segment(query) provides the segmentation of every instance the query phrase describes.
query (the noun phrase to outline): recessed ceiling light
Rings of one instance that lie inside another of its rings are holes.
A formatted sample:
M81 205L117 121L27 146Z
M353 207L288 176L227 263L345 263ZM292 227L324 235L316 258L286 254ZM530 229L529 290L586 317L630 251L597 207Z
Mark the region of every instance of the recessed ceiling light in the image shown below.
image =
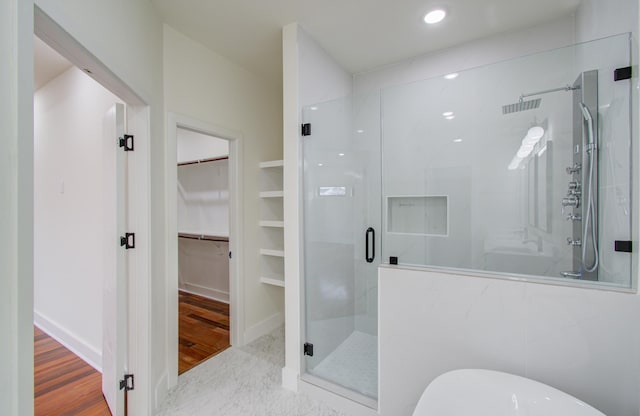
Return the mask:
M453 142L455 143L459 143L463 141L462 139L458 138L459 139L454 139Z
M342 157L346 155L344 153L340 153L339 152L338 156Z
M441 22L446 16L446 12L444 10L440 9L436 9L428 13L424 16L424 19L425 23L429 24L433 24Z
M444 78L448 80L452 80L458 77L460 75L457 73L452 73L444 76Z
M360 129L356 131L356 132L360 134L364 133L364 130Z
M320 167L324 166L323 163L319 163L316 165Z
M312 106L311 108L310 106L310 110L314 111L318 110L318 107L314 106Z
M446 111L448 112L444 112L442 115L445 117L449 117L454 115L454 112L450 111Z
M451 116L444 117L448 120L451 120L455 118L455 116L453 115L449 115Z

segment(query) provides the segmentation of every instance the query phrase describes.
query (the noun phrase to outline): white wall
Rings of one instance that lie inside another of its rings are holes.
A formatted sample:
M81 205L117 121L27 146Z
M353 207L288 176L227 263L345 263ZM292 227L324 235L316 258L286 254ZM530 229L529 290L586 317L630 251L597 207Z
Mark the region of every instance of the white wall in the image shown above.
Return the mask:
M131 361L129 368L136 372L136 393L129 396L129 403L133 412L147 413L152 400L150 387L156 385L166 366L165 327L156 319L165 315L166 299L165 277L164 204L164 122L162 50L162 26L151 4L146 1L135 1L119 0L112 2L74 0L62 2L51 0L39 0L35 3L65 31L107 68L138 97L149 106L150 120L146 120L145 110L140 110L135 120L140 131L149 131L150 142L136 144L138 150L150 149L150 155L143 160L141 152L139 165L148 170L133 183L139 200L144 200L142 212L129 219L137 225L137 248L139 253L150 253L150 262L140 266L135 284L142 290L136 305L143 305L149 300L149 309L138 309L130 348L144 351L137 355L141 360ZM26 52L33 53L31 44L25 44ZM21 7L28 7L30 0L21 1ZM26 21L33 22L32 10ZM27 228L23 228L21 233L31 235ZM20 68L25 74L32 69ZM27 24L32 36L33 28ZM32 135L22 134L23 139Z
M178 167L178 199L177 203L178 223L178 232L196 234L202 234L225 237L229 237L229 165L228 160L219 160L200 164L183 165Z
M105 230L100 226L106 213L104 208L114 204L104 200L102 189L103 178L110 174L114 176L113 167L105 166L103 120L105 114L119 99L77 68L73 66L34 93L34 301L35 323L98 369L101 369L102 333L102 293L105 269L104 258Z
M351 94L353 87L352 75L346 70L305 32L303 28L298 27L299 79L299 100L300 112L306 106L345 97Z
M242 147L241 162L243 167L242 180L244 212L239 213L242 225L242 252L244 257L240 266L241 274L244 278L244 321L245 333L258 333L266 328L265 323L269 318L282 320L284 305L282 289L259 283L258 227L259 213L258 195L259 191L259 162L267 160L280 159L282 154L281 95L268 81L258 77L166 25L164 29L164 61L166 110L211 125L220 126L226 130L238 132Z
M177 196L178 232L183 233L223 237L229 237L229 161L224 159L204 163L178 166L178 189ZM229 241L210 241L178 238L178 273L179 288L197 294L229 303ZM228 141L203 135L206 140L204 148L193 142L190 147L182 143L183 149L193 155L195 160L223 155L219 151L226 151L228 155ZM179 150L184 137L178 136ZM218 144L219 148L207 147L210 143ZM193 149L198 146L198 151Z
M229 144L227 140L217 138L182 128L177 128L177 159L178 163L187 162L212 158L224 157L229 155Z
M576 42L583 42L627 32L632 32L637 38L638 30L638 0L582 0L575 17L576 21L575 30Z
M636 294L556 286L518 281L480 278L449 274L381 267L379 271L380 285L380 414L397 416L410 415L424 389L439 374L458 368L485 368L521 375L550 385L575 396L609 415L637 416L640 403L637 393L640 380L640 326L637 318L640 313L640 302Z
M224 241L194 240L196 239L179 238L178 246L179 266L179 289L224 302L229 303L229 293L230 283L228 254L229 250L229 243Z
M0 53L6 63L0 67L0 89L3 93L3 98L0 102L0 124L4 128L0 138L0 236L0 328L4 335L0 346L0 414L13 416L33 414L33 362L32 241L33 164L32 159L33 143L31 139L33 130L32 105L33 85L33 2L29 0L0 0Z
M504 34L500 34L484 38L397 63L363 72L354 75L354 91L358 93L375 90L393 85L401 85L450 73L494 63L513 58L573 44L574 40L574 18L570 16L552 21L541 25Z

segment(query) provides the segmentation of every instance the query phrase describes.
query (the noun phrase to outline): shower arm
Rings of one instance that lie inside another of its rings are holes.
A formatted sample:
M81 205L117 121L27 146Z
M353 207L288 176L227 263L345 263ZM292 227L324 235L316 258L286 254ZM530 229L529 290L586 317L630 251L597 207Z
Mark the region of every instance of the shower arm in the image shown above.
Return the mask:
M535 92L531 93L523 94L520 95L520 102L523 102L525 98L535 96L562 91L570 91L578 89L580 87L573 87L569 85L565 85L567 86L552 89Z

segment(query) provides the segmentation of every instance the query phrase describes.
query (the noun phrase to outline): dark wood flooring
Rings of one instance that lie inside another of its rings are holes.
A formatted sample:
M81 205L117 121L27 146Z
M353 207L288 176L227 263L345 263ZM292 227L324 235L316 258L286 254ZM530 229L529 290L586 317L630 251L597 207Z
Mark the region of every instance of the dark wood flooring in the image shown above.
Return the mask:
M35 416L109 416L110 412L101 391L101 374L59 343L38 328L34 326L34 348ZM179 373L181 374L230 346L229 329L229 305L180 291L179 296Z
M217 354L230 346L229 324L229 305L221 302L180 291L179 296L179 375L194 367L203 361Z
M101 390L101 374L59 343L38 328L34 326L34 380L35 395L34 400L36 416L53 416L72 415L93 416L111 415Z

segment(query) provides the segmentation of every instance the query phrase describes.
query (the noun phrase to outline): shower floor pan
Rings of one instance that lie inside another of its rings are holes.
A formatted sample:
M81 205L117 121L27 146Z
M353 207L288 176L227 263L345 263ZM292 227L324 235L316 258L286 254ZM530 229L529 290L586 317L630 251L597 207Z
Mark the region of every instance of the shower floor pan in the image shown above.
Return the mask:
M311 371L311 374L374 399L378 397L378 383L377 336L355 331Z

